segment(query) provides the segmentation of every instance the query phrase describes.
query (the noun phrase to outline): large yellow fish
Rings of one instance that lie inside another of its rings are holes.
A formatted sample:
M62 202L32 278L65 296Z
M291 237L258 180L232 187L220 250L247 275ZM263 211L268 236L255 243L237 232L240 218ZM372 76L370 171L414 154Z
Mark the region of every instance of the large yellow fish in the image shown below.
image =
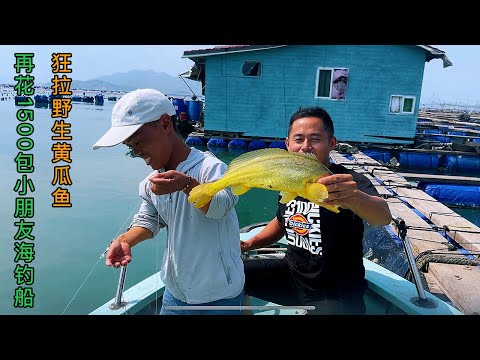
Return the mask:
M200 208L207 204L216 193L227 187L232 187L233 195L242 195L252 188L260 188L269 190L280 191L280 203L286 203L299 196L303 197L317 204L334 212L339 213L338 206L322 204L328 196L328 191L323 184L317 183L318 179L331 173L325 166L318 161L314 154L306 154L291 152L277 148L268 148L245 153L231 161L223 177L216 181L198 185L191 190L188 199L196 208Z

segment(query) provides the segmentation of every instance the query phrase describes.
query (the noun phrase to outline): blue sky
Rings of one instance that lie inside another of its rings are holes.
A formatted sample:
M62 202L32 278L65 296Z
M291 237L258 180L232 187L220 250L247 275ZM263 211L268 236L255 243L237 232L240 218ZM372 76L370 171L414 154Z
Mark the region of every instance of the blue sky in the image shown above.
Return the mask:
M33 52L35 56L36 71L34 73L36 82L51 82L51 54L57 52L72 52L72 75L77 80L87 80L101 76L133 70L153 70L166 73L175 76L189 69L193 62L187 59L180 58L184 51L188 50L214 47L214 45L70 45L41 45L24 46L0 45L0 82L11 82L14 75L14 52ZM480 63L480 45L431 45L445 51L454 66L443 68L441 60L436 59L425 64L424 78L422 92L421 104L432 103L440 104L445 103L457 104L480 105L480 72L477 68Z

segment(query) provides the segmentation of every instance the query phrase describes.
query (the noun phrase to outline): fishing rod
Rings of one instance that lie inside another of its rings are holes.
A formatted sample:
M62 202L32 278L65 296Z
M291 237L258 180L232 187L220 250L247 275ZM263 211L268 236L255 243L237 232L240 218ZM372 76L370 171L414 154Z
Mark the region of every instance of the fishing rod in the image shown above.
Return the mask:
M197 95L194 92L190 87L182 76L179 76L188 88L189 88L193 95L192 100L194 100L198 99Z

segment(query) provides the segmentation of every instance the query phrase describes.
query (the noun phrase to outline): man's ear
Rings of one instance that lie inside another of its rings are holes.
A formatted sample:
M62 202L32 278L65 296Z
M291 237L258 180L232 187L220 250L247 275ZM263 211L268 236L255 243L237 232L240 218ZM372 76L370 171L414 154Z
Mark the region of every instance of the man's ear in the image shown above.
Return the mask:
M336 148L337 140L335 136L332 136L331 140L330 138L329 146L329 150L331 151L335 149Z
M158 123L162 128L165 132L166 130L172 127L172 124L170 116L167 114L163 114L159 120Z

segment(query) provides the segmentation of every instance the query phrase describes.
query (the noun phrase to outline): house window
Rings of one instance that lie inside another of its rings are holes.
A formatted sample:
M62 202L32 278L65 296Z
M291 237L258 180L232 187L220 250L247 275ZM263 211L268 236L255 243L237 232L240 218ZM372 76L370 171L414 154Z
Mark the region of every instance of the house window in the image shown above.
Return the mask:
M318 79L317 84L318 82L317 91L317 97L330 97L331 83L331 75L332 71L331 70L323 69L319 69L318 75Z
M415 103L415 97L409 96L393 95L391 96L390 105L390 113L408 114L412 114L414 113Z
M344 100L346 97L346 93L348 81L348 69L340 68L318 68L317 78L316 97L319 98L328 98L338 100Z
M252 76L256 77L261 76L261 62L257 61L246 61L243 65L242 70L242 74L245 76Z

